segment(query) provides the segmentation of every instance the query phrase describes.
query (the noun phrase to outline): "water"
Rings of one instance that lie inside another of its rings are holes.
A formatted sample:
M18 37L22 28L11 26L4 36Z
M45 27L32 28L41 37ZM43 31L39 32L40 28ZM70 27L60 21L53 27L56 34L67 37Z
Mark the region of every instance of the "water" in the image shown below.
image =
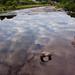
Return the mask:
M45 65L42 66L39 62L40 58L39 60L38 56L39 58L39 54L38 54L36 59L34 59L34 63L32 60L31 65L32 63L32 61L37 68L35 68L35 72L32 71L33 68L34 70L33 66L30 66L30 69L27 70L29 70L28 73L30 73L29 75L49 75L47 74L52 75L75 75L74 69L75 65L75 32L75 18L68 16L64 11L62 12L59 11L53 12L54 11L50 12L33 12L29 9L25 10L18 10L14 12L17 12L17 16L11 19L4 19L2 22L0 19L0 62L4 62L7 63L12 66L14 64L19 65L23 63L23 62L27 62L27 60L33 56L33 53L31 52L37 53L42 51L46 51L54 53L53 54L53 60ZM37 71L38 68L40 69L40 70ZM18 74L20 75L22 73ZM25 67L24 69L26 69ZM41 72L39 71L41 70ZM31 71L31 73L29 72Z

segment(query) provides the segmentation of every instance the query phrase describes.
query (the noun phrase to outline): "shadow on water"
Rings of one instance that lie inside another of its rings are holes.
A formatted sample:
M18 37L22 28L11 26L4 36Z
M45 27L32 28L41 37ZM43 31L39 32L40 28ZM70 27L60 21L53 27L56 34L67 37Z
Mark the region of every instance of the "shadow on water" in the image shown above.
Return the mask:
M16 16L16 13L2 13L4 14L0 14L0 19L2 20L6 19L4 18L10 19Z

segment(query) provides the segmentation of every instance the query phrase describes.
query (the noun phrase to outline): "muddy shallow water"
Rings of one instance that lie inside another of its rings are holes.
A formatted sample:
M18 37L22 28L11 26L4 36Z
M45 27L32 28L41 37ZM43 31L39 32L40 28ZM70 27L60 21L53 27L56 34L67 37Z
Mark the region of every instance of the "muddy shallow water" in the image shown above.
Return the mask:
M17 14L17 16L11 19L4 19L2 22L0 19L0 75L75 75L75 18L73 18L69 16L63 11L64 12L56 11L41 11L37 12L34 8L33 9L19 10L15 11ZM40 56L42 51L48 52L52 54L52 60L48 61L50 62L42 63L40 60Z

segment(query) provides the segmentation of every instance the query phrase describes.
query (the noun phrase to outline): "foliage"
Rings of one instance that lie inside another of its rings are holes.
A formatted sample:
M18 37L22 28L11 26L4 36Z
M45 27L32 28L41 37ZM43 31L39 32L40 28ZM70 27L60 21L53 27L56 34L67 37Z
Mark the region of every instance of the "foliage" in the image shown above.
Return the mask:
M68 11L72 11L75 12L75 0L60 0L58 4L57 2L57 7L61 7Z
M57 7L61 7L65 9L66 10L70 11L74 11L75 13L75 0L36 0L36 2L35 2L32 0L0 0L0 11L2 11L2 12L7 10L18 9L16 8L22 6L24 9L25 5L31 5L38 4L38 5L41 4L48 4L55 5L56 4ZM54 3L55 2L56 2L58 3ZM23 5L24 5L24 6L23 7ZM27 7L28 7L29 6L27 6Z

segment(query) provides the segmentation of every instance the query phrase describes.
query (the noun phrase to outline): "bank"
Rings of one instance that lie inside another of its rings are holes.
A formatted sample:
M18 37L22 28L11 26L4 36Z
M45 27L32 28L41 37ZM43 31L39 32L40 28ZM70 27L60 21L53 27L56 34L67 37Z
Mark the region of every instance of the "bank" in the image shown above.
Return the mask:
M0 13L2 13L14 10L24 9L37 7L47 6L51 6L48 4L34 4L30 5L18 5L14 8L10 7L6 6L0 6ZM7 7L7 9L5 8Z

